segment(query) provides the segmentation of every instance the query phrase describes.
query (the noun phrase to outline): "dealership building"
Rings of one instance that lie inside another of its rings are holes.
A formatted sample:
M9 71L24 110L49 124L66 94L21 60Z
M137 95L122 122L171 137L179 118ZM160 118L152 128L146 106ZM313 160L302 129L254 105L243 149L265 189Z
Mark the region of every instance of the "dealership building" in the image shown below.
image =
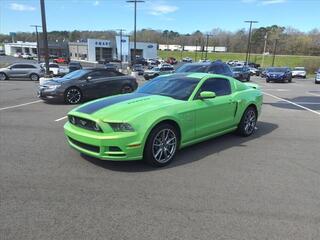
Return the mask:
M134 55L134 43L130 41L128 36L122 36L120 40L120 36L116 36L115 40L93 39L89 39L85 42L69 42L69 55L71 60L76 60L92 62L106 61L110 61L116 59L120 60L122 54L122 60L127 63ZM151 58L157 58L157 43L141 42L136 42L136 57Z
M17 41L19 42L11 43L5 43L4 46L4 50L6 55L10 55L13 56L17 53L24 54L30 54L34 56L38 55L37 54L37 43L35 42L27 42ZM49 51L49 55L54 56L68 57L68 43L64 42L49 42L48 45ZM40 41L39 46L39 48L41 56L45 55L44 54L44 50L42 41Z

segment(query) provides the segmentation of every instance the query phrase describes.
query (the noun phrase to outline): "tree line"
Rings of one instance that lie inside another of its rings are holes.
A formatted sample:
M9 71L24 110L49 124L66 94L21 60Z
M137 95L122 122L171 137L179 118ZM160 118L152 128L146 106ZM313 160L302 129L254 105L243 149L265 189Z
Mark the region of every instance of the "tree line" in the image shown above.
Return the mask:
M308 32L303 32L293 28L274 25L272 26L256 28L252 30L251 49L251 53L262 53L266 42L266 52L273 52L275 43L277 42L277 54L290 55L301 55L320 56L320 29L315 29ZM218 28L207 32L202 32L198 30L190 34L182 34L176 31L164 30L143 29L137 32L137 41L143 41L154 42L160 44L176 44L184 46L191 45L206 46L208 38L208 46L226 46L229 52L245 53L247 49L248 35L248 30L242 29L234 32L222 30ZM48 33L48 37L49 41L72 41L85 41L89 38L108 39L112 39L118 33L114 31L76 31L52 31ZM35 33L25 32L16 32L15 41L36 41L36 37ZM0 34L0 42L11 42L12 37L6 34ZM134 34L130 33L131 37Z

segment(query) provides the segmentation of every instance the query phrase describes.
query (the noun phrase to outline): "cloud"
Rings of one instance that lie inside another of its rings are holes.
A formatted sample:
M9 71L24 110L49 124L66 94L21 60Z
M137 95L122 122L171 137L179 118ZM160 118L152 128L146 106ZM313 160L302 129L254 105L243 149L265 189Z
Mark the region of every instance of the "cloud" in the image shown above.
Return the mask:
M96 0L95 2L94 0L93 6L97 6L100 5L100 1Z
M15 3L11 3L10 5L10 9L16 11L34 11L36 8L32 6L21 4Z
M156 15L156 16L168 14L176 12L178 9L178 7L176 6L164 4L158 4L150 6L149 14L150 13L152 15Z
M285 0L265 0L260 4L264 5L268 5L277 4L284 3L287 1Z

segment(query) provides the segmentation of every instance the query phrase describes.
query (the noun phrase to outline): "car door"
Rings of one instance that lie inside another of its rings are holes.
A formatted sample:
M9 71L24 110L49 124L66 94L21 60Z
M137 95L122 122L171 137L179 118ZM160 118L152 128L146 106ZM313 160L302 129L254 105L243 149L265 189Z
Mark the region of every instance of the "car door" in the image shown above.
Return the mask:
M90 98L92 99L102 97L103 95L102 85L104 77L101 70L93 70L80 79L81 83L82 91L86 98Z
M101 84L102 95L104 96L108 96L116 94L119 94L121 91L122 85L124 84L124 80L128 77L123 74L113 69L108 69L103 71L103 78Z
M196 137L199 138L226 130L234 125L234 120L236 108L236 103L233 99L232 89L230 82L227 78L211 78L206 80L200 88L195 97L194 101L196 112L196 118L195 122L196 126ZM211 99L200 99L199 96L201 91L211 91L216 93L216 97Z
M23 73L22 74L21 78L22 77L28 78L32 72L33 73L36 72L36 68L37 70L36 66L29 64L23 64L22 67L25 70L21 72Z
M23 77L25 75L26 71L26 69L25 69L23 64L15 64L10 67L10 76L8 77L16 78Z

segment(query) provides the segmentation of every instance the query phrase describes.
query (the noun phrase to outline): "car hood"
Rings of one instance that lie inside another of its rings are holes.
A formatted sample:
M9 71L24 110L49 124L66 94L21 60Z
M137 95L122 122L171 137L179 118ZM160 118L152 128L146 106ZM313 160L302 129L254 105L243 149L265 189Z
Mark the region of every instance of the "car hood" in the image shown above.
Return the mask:
M47 83L52 84L59 84L73 80L73 79L62 77L60 78L53 78L50 80L46 81L46 85Z
M182 102L182 100L177 100L170 97L163 96L157 95L152 95L134 92L134 93L119 95L114 96L100 99L82 105L75 109L70 112L70 114L75 115L80 115L85 117L85 115L89 115L89 117L94 119L98 119L105 122L126 122L140 115L166 107L170 105L178 104Z
M267 72L267 74L272 75L283 75L286 73L282 72Z
M147 73L151 73L149 74L153 73L157 73L159 71L147 70L143 72Z

